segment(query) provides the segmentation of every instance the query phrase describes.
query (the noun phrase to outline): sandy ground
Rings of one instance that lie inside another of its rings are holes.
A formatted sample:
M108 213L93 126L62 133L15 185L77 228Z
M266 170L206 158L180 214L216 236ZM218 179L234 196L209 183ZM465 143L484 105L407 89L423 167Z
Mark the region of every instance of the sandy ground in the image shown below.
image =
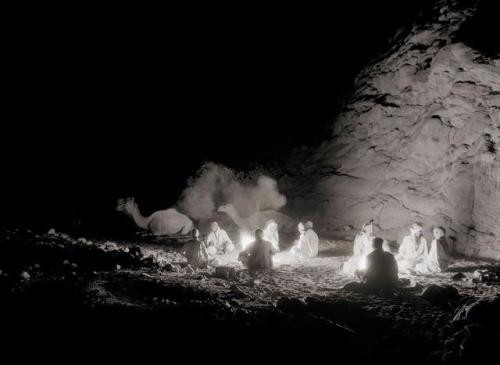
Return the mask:
M274 256L275 269L273 272L250 275L238 261L235 253L222 256L216 256L218 266L234 267L238 274L232 281L244 285L253 298L264 301L270 297L286 296L299 297L314 295L324 296L341 290L346 284L357 279L343 275L341 270L343 263L349 259L349 255L344 245L338 245L337 241L321 241L318 257L306 259L293 257L285 251ZM453 285L461 294L479 297L493 297L500 293L500 287L471 282L473 271L497 267L495 263L469 258L455 258L451 264L447 272L428 275L399 275L404 279L410 279L417 284L417 290L433 284L438 285ZM208 287L219 280L211 278L214 271L213 267L206 270L199 270L193 274L180 273L171 275L176 278L194 282L201 276L205 278L202 284ZM166 252L175 252L175 250L160 244L147 244L143 247L153 255L162 255ZM465 278L458 281L451 278L459 272L464 274Z
M113 333L130 333L131 326L140 327L139 332L149 333L152 329L167 328L171 341L179 340L178 333L188 329L190 333L214 327L226 333L239 333L236 337L226 337L226 341L242 342L241 336L258 333L260 341L309 346L321 343L321 351L328 351L330 342L337 343L336 351L344 350L344 355L357 352L366 359L389 357L396 361L417 362L432 359L439 364L444 356L449 363L462 354L461 346L466 336L463 323L452 321L459 302L449 305L436 305L421 297L422 291L431 285L451 285L457 289L463 301L469 298L494 298L500 294L500 285L472 281L473 274L477 269L495 268L494 264L479 260L456 258L446 273L402 278L411 280L412 284L395 295L380 296L355 293L341 289L354 279L341 274L341 266L348 258L349 242L321 241L319 257L309 259L296 259L283 252L275 256L275 271L253 275L244 270L236 260L237 254L217 257L219 269L213 267L196 271L186 269L185 259L178 253L181 243L140 238L124 241L114 241L79 239L62 234L38 234L31 232L7 231L0 234L2 253L0 257L0 290L4 298L2 313L21 313L17 320L30 314L29 326L34 319L47 317L47 310L53 318L85 318L78 326L86 326L89 321L96 327L113 320ZM452 280L456 273L464 273L462 280Z

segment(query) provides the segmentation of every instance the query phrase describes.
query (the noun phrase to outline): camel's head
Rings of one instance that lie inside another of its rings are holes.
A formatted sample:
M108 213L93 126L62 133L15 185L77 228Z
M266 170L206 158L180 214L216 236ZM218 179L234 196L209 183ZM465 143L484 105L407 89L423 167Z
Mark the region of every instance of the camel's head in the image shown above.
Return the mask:
M124 199L120 199L118 200L116 210L119 211L123 212L126 214L131 215L133 212L138 210L138 206L133 197L132 197Z
M226 204L218 207L217 211L220 212L224 213L229 214L235 213L236 211L233 205L231 204Z

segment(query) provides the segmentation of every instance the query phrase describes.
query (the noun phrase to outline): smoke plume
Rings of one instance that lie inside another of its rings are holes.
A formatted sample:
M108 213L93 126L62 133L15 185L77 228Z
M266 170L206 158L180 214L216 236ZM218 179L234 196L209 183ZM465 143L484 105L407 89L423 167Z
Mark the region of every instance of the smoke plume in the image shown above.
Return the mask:
M189 179L187 188L183 192L179 204L180 208L195 220L209 219L220 205L231 203L242 216L247 216L259 210L277 210L286 205L286 197L278 191L277 181L256 171L246 174L237 172L224 166L209 162L202 166L195 177Z

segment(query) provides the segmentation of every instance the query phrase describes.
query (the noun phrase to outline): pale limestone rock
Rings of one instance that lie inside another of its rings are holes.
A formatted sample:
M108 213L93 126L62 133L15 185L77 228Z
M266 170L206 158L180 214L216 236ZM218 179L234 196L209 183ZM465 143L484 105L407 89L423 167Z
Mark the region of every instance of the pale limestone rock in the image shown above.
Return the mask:
M456 33L467 19L474 15L474 8L463 7L456 1L443 0L436 3L432 20L427 19L425 24L416 24L406 37L398 41L387 54L361 72L356 81L356 89L334 124L333 135L318 148L308 150L303 148L292 156L286 175L279 183L290 199L290 208L298 215L305 215L341 232L343 227L349 225L358 228L372 217L381 227L383 237L400 242L412 222L421 220L426 226L426 236L430 237L430 227L435 224L444 226L457 251L464 254L500 260L500 59L487 59L465 44L455 40Z

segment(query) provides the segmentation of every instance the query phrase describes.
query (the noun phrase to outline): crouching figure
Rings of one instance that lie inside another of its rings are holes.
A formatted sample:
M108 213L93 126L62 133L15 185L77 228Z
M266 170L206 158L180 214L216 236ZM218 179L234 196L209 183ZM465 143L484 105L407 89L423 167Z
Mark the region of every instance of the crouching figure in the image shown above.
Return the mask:
M264 240L263 236L264 236L263 230L257 229L255 232L255 241L251 243L246 249L239 254L239 261L250 271L256 271L271 270L273 267L273 260L272 256L278 252L273 246L271 242Z
M191 240L185 244L181 251L181 253L185 255L187 262L191 267L199 269L203 269L207 267L210 259L207 249L203 241L199 240L199 232L196 228L191 231Z

